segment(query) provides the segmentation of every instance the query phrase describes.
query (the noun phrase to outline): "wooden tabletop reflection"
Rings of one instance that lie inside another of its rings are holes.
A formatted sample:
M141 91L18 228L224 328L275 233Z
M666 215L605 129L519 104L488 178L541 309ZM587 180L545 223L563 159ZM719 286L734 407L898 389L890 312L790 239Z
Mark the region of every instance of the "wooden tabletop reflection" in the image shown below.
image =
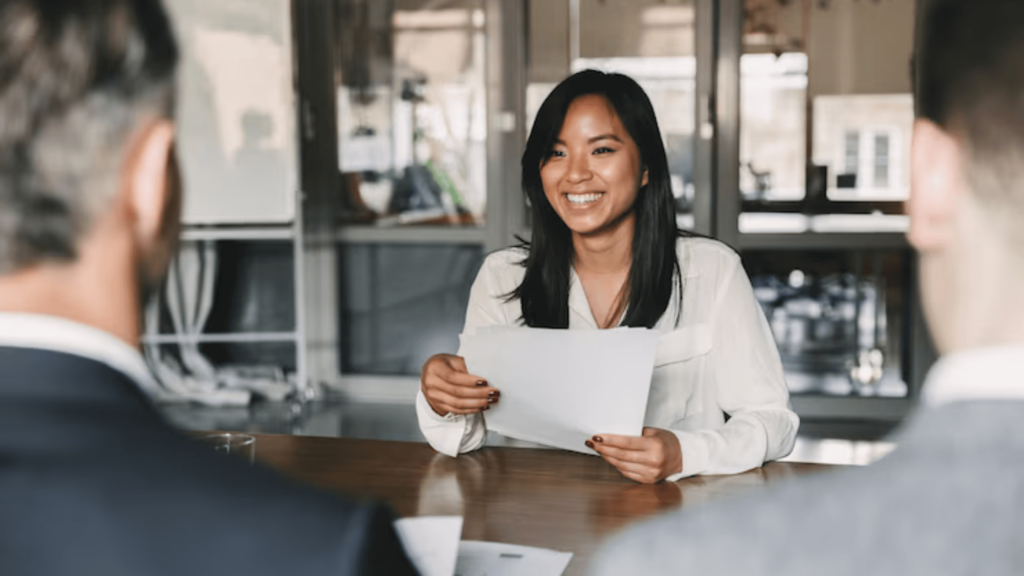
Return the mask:
M833 468L817 464L772 463L740 475L690 478L674 483L642 485L625 478L598 457L556 450L494 447L452 458L439 454L426 444L420 443L278 435L257 435L257 460L293 478L353 496L379 499L388 502L399 516L440 515L464 516L463 539L493 541L540 547L575 553L566 575L583 575L587 561L605 537L627 524L654 513L748 492L773 481Z

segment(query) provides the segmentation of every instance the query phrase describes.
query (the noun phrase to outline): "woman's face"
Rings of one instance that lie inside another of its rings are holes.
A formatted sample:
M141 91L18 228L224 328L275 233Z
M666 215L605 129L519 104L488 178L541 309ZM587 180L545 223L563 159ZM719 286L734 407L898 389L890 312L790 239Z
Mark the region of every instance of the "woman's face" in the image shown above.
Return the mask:
M577 235L593 235L608 231L631 217L639 188L647 183L647 172L642 169L639 150L612 106L605 97L598 95L584 95L573 101L568 108L561 131L550 156L541 166L540 175L546 198L570 230Z

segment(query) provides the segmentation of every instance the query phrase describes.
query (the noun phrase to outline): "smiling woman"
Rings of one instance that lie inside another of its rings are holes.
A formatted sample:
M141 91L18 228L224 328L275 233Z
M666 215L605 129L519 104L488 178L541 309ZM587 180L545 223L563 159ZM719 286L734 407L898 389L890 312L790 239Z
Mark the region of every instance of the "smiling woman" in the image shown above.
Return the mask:
M575 267L601 328L616 324L653 328L667 308L673 292L681 279L674 239L687 234L677 229L665 148L651 103L639 85L627 76L588 70L570 76L555 88L540 107L522 159L522 184L532 207L533 227L525 275L513 294L522 301L523 322L530 327L568 328L569 321L568 296L570 271Z
M540 170L545 197L573 236L575 254L583 255L600 252L602 244L621 254L616 270L619 274L597 274L584 283L593 313L601 327L606 328L616 324L624 308L627 284L625 274L629 269L628 251L635 228L634 205L640 188L648 183L647 169L641 166L639 150L606 98L599 95L585 95L576 99L570 106L560 135ZM576 266L578 274L584 273L584 259L577 258Z
M554 89L540 108L522 159L523 186L532 210L532 241L488 256L471 290L464 334L497 324L586 331L621 326L649 328L661 332L642 436L596 435L585 444L630 479L648 483L694 475L738 473L789 454L799 421L788 405L788 393L775 343L736 253L720 243L677 229L665 149L651 103L638 84L624 75L587 70L569 77ZM423 434L436 449L452 456L482 447L487 433L483 412L500 400L500 391L488 385L486 374L470 375L461 356L439 354L424 364L416 409Z

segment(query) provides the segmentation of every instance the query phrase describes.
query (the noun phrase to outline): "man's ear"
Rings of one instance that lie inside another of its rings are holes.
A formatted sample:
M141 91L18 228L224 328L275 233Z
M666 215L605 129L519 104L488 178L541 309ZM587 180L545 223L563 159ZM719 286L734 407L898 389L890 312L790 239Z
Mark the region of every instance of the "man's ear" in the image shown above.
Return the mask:
M915 121L911 149L911 194L906 206L910 221L908 240L921 253L943 248L953 241L955 236L957 203L964 190L965 179L963 172L964 162L962 149L956 138L929 120L919 119Z
M165 212L169 209L170 195L168 172L172 157L175 131L171 123L164 120L156 120L141 129L135 141L126 166L127 200L133 217L135 237L140 246L150 247L158 240L165 218Z

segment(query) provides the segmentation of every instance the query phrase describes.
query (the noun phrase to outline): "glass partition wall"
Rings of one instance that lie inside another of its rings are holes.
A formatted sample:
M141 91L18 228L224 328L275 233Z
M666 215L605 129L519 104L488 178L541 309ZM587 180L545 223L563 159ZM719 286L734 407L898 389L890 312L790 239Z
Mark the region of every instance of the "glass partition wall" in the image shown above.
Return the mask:
M342 174L346 196L344 221L381 225L432 224L483 225L486 205L486 145L487 119L485 83L485 13L483 0L402 0L391 2L343 1L338 4L337 56L340 64L337 77L337 113L338 167Z
M336 359L320 378L358 398L410 398L417 387L419 365L431 353L456 351L469 287L486 252L504 247L529 228L519 182L519 157L536 110L554 85L570 73L589 67L632 75L651 96L666 141L680 225L719 238L740 252L781 352L796 409L804 416L898 419L906 412L932 355L913 293L915 260L904 239L912 103L909 74L915 0L860 2L843 0L325 0L331 6L332 104L335 113L337 196L331 219L333 254L319 265L320 310L336 310L332 344L321 353Z
M318 277L320 301L327 310L336 310L331 346L321 347L322 378L329 383L363 383L380 389L392 385L405 388L430 354L456 351L470 286L485 252L504 243L507 216L489 205L495 194L493 183L502 170L489 161L500 149L501 101L493 97L503 84L488 76L504 68L487 60L495 51L488 39L502 36L502 27L519 25L501 18L506 8L494 0L330 0L332 28L327 50L333 55L332 75L336 141L337 199L332 220L334 251L323 259L323 267L334 270L332 277Z

